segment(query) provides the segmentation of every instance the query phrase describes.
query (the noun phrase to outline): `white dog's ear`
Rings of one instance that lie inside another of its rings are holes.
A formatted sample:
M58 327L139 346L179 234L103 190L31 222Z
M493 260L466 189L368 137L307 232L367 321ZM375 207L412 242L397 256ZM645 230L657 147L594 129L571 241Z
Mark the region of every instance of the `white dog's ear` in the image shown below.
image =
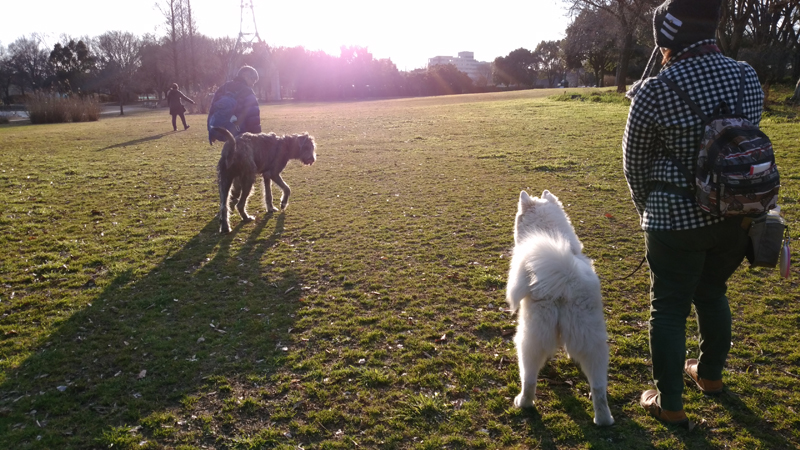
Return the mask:
M522 190L520 194L518 206L518 209L520 212L525 210L530 205L534 203L534 199L528 195L526 191Z
M549 192L549 190L544 190L542 194L542 198L554 203L559 203L559 199L556 196Z

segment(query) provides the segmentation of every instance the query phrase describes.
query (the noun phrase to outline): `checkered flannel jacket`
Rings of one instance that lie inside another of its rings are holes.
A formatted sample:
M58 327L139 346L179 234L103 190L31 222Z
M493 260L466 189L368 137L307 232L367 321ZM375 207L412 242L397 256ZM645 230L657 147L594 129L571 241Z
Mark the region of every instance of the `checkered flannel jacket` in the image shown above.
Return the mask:
M667 149L693 173L704 128L702 121L679 96L663 82L654 77L645 80L632 101L622 144L624 171L635 207L639 213L643 230L682 230L698 228L725 220L705 214L691 199L655 190L657 182L670 183L684 188L689 187L685 177L669 158ZM675 82L708 116L723 99L734 110L741 77L740 63L717 52L679 59L681 55L698 46L716 43L711 39L696 43L676 55L660 73ZM761 118L764 96L755 70L747 64L743 108L743 114L757 127Z

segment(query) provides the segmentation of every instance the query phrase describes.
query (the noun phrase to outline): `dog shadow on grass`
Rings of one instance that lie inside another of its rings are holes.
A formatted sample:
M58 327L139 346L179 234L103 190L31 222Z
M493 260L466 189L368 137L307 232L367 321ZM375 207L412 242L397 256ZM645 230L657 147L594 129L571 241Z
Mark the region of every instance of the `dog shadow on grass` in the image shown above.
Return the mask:
M102 148L101 148L96 151L103 151L132 146L147 143L151 141L157 140L163 137L175 132L166 132L155 135L133 140L121 143L115 144Z
M288 343L287 330L291 327L301 289L290 289L300 284L297 273L290 268L262 268L261 259L279 242L284 225L282 214L239 225L229 235L219 236L217 219L212 220L190 240L162 260L154 269L142 274L130 269L117 274L107 286L93 289L91 304L63 320L0 385L0 441L26 443L38 448L101 448L133 446L162 430L159 423L147 418L182 406L187 400L206 396L209 384L261 376L282 363L281 340Z

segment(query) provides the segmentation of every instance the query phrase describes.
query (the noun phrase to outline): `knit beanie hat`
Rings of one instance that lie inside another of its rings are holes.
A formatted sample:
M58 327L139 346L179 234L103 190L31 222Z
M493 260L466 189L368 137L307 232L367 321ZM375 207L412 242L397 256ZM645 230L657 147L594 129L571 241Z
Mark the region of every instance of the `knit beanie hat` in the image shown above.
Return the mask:
M699 41L707 39L713 39L719 22L721 0L667 0L655 9L653 19L654 35L657 46L668 48L679 51Z

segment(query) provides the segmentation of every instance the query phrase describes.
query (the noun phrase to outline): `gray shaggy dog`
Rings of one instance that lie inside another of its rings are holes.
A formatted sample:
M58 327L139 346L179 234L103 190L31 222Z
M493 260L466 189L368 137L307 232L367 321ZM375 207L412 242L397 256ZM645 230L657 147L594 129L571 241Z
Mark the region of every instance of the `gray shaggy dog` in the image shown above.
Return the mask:
M225 135L225 141L217 167L220 197L220 233L230 233L229 209L235 206L244 221L252 221L256 218L247 214L246 207L257 175L261 174L263 179L264 197L268 214L277 211L272 203L271 180L282 189L281 210L285 209L291 192L290 188L281 177L281 173L291 159L299 160L305 165L312 165L316 159L314 138L307 133L291 135L277 136L273 133L245 133L236 138L225 128L216 127L214 128Z

